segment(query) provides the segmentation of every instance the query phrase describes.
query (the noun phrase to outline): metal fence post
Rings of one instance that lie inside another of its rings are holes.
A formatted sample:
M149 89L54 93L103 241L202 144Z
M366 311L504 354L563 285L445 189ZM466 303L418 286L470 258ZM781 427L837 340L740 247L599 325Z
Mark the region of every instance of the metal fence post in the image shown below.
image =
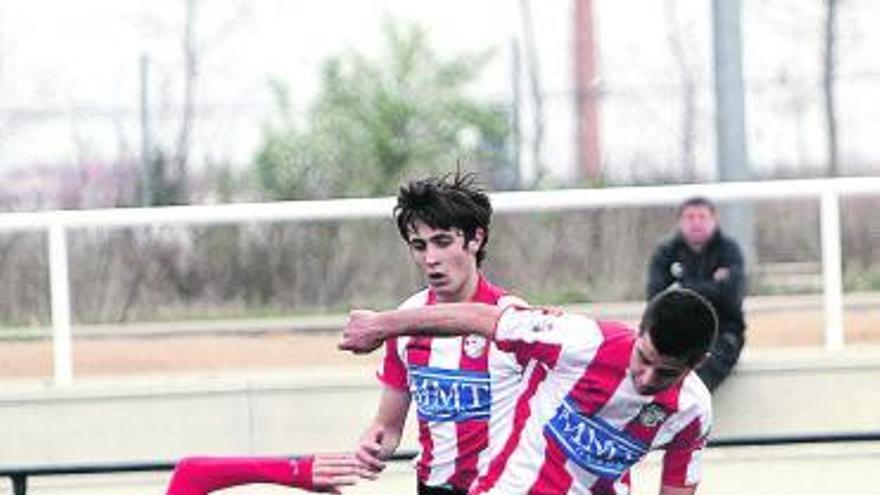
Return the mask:
M27 489L27 475L23 474L17 474L11 476L13 491L13 495L26 495Z
M839 198L837 191L828 186L821 194L821 232L825 327L825 347L830 350L841 350L844 344L843 311L842 256Z
M53 329L54 380L56 385L62 385L69 384L73 377L71 311L67 243L65 227L58 222L49 226L49 259L51 306L51 314Z

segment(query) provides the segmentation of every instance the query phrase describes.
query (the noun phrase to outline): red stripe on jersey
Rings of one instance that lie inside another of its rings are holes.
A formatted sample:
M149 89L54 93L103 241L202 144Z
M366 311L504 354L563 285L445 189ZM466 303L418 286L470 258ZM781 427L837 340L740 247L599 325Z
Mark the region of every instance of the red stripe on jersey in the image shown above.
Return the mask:
M590 495L616 495L614 487L616 480L609 479L605 478L599 478L593 485L590 489Z
M664 455L662 481L663 485L679 487L690 486L687 481L687 475L688 467L692 459L694 451L699 449L704 441L701 435L701 422L698 416L693 420L673 438Z
M448 483L461 490L467 490L473 482L478 473L478 463L480 451L488 447L489 441L488 437L489 431L488 420L472 420L456 423L456 429L458 440L458 456L455 462L455 474L449 478Z
M536 481L527 493L530 495L552 495L566 493L570 488L572 484L572 475L565 469L566 461L566 456L557 443L545 433L544 435L546 440L545 459L538 473Z
M407 390L408 386L407 379L407 370L398 353L398 338L392 338L385 341L385 354L381 371L377 373L379 380L384 384L397 390Z
M581 378L577 382L569 395L572 399L581 413L587 415L592 415L610 400L620 383L625 377L635 340L635 336L629 328L621 324L605 322L597 322L604 338L597 351Z
M628 470L619 480L615 480L604 478L599 479L590 487L589 492L592 495L617 495L615 488L615 484L619 481L629 488L630 486L630 473ZM629 493L628 488L626 493Z
M487 279L481 275L479 276L477 289L471 299L472 302L479 302L487 304L495 305L500 298L505 294L504 290L489 283Z
M501 450L491 462L485 476L482 477L473 493L477 494L486 492L493 487L504 470L508 460L518 445L525 425L531 414L531 410L529 402L535 394L540 383L546 379L547 375L546 367L535 366L528 378L528 384L519 397L515 408L511 433Z

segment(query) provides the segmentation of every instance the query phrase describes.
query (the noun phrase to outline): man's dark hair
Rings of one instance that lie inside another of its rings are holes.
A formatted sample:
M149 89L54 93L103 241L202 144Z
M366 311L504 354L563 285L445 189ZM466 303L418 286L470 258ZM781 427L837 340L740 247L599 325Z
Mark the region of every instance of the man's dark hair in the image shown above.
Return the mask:
M710 302L693 290L682 288L669 288L660 293L651 300L645 310L640 327L640 333L647 331L655 348L660 355L677 359L691 366L696 365L707 352L716 336L718 324L717 315Z
M458 229L462 231L466 243L472 240L478 228L483 230L484 234L483 242L475 255L478 267L485 256L484 248L488 240L492 209L489 198L476 184L475 174L457 171L440 177L430 177L412 181L399 188L394 215L400 234L405 241L409 241L409 231L414 229L417 222L421 222L434 229Z
M706 197L700 196L696 196L687 199L680 204L677 211L679 216L680 216L686 208L695 206L700 207L705 207L709 209L712 213L716 213L716 206L714 202Z

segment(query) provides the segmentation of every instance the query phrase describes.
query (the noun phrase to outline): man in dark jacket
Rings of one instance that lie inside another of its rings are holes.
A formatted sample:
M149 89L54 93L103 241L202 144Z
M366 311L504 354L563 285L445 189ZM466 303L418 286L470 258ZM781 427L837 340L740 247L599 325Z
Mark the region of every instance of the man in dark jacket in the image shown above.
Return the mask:
M648 300L669 286L680 286L694 290L711 301L716 310L719 321L718 335L711 349L711 355L696 372L710 390L714 390L729 374L737 361L745 341L744 333L745 327L742 305L745 288L745 273L742 252L736 241L724 235L718 225L718 215L714 204L706 198L698 197L686 200L679 207L679 226L673 237L657 247L651 259L647 287Z

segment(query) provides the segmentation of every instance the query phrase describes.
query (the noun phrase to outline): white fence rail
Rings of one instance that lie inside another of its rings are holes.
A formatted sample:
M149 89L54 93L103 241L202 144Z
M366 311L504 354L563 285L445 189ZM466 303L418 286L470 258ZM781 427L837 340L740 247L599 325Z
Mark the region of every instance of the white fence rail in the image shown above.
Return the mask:
M48 237L55 384L67 384L73 380L72 335L66 234L69 229L89 227L119 228L145 225L245 223L271 221L307 221L389 217L394 203L393 198L377 198L242 204L210 205L128 209L109 209L0 214L0 231L46 230ZM847 178L720 183L671 186L635 187L494 193L491 198L496 212L537 212L676 204L689 196L702 195L720 202L732 200L765 200L795 198L815 198L821 202L821 234L826 348L834 350L844 345L842 286L842 270L839 201L841 196L880 194L880 177Z

